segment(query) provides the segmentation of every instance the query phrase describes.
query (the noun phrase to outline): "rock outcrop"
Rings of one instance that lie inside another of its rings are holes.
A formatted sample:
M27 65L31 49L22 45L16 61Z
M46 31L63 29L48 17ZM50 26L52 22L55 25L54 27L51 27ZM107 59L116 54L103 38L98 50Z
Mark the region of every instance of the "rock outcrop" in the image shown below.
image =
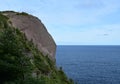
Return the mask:
M50 35L47 31L45 27L38 18L35 17L27 14L25 13L20 13L7 11L5 12L0 12L0 79L0 84L44 84L74 84L73 80L68 78L61 68L60 69L56 67L55 59L55 54L56 46L54 41ZM49 54L48 55L48 56L45 55ZM51 57L52 59L52 60L50 59Z
M35 45L37 45L38 49L45 55L48 55L51 59L55 60L56 45L53 39L49 33L48 32L45 26L44 25L38 18L28 14L24 13L18 13L10 11L6 11L8 12L3 12L3 14L8 17L9 17L9 21L10 20L12 25L17 28L18 28L23 32L24 32L28 40L32 40Z

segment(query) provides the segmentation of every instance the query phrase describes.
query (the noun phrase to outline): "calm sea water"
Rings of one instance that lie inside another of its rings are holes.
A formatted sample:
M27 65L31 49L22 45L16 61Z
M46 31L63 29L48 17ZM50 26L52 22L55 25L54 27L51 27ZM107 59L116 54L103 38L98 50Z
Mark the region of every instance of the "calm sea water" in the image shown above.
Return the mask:
M57 46L56 60L57 64L58 67L62 66L63 69L68 76L69 77L73 79L73 80L79 84L120 84L120 46Z

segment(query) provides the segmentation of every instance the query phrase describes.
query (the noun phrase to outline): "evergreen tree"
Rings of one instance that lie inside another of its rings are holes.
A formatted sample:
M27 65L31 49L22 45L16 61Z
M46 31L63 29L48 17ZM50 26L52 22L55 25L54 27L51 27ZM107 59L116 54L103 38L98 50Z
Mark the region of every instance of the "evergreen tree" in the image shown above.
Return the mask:
M23 79L24 79L24 76L25 72L28 72L28 67L30 67L30 62L28 57L23 54L25 53L23 53L25 49L24 46L25 45L21 42L24 42L20 40L22 40L20 36L16 34L19 34L17 33L16 33L16 29L14 28L13 28L8 27L4 28L0 34L0 75L1 81L0 81L1 83L5 81L10 81L20 77Z

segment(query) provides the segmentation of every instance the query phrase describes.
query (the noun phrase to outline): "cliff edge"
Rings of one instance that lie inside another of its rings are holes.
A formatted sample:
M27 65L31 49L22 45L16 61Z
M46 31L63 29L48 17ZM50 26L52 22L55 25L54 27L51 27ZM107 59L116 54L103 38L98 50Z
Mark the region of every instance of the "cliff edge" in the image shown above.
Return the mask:
M47 31L43 24L42 24L40 20L33 16L29 15L25 13L19 13L13 12L7 11L9 12L0 12L0 79L0 84L74 84L73 80L68 78L64 72L63 73L62 67L58 68L57 66L56 68L56 63L52 60L49 58L55 59L55 51L56 47L55 43L50 35Z
M46 28L42 22L36 17L23 12L21 13L19 13L11 11L4 11L3 14L8 17L12 24L15 28L19 28L19 30L20 30L24 33L25 33L26 36L29 41L32 40L30 41L34 41L33 42L44 55L48 55L52 60L56 60L55 59L56 45L52 37L48 32Z

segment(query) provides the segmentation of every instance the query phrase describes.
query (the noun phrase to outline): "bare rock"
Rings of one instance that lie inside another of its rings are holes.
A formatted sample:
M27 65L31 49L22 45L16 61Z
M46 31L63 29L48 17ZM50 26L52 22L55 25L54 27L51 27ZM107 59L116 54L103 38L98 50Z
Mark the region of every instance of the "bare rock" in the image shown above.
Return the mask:
M23 33L24 32L28 40L32 40L35 45L37 45L38 49L45 55L48 55L52 60L56 60L55 59L56 45L53 39L49 33L48 32L45 26L44 25L38 18L31 15L28 15L24 13L8 12L4 12L4 15L8 16L10 18L10 22L11 21L13 26L20 29Z

